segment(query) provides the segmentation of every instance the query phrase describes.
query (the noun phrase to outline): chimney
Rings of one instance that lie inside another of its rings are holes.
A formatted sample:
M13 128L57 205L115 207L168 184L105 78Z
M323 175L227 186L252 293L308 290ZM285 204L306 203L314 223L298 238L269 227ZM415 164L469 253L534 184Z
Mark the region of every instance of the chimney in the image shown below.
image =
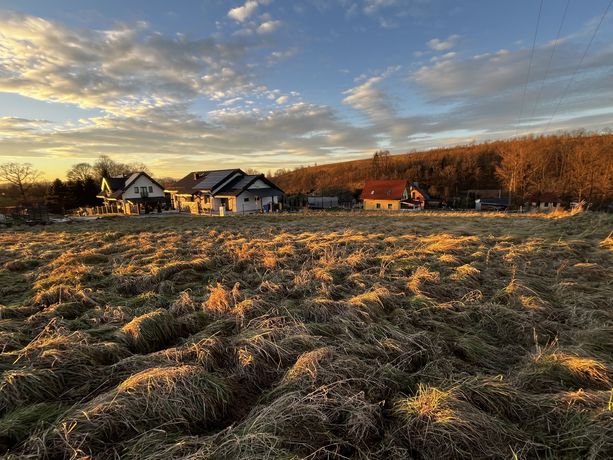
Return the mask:
M193 179L194 181L198 179L199 177L199 173L197 172L193 172Z

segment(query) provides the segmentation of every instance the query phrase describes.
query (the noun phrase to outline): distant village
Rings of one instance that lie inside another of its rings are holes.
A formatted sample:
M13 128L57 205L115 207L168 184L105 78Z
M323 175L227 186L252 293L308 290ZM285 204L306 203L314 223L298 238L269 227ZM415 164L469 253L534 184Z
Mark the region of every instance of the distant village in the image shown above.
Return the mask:
M92 163L76 163L66 173L66 178L49 182L40 179L43 173L27 163L0 163L0 223L11 216L32 222L43 222L63 216L95 217L113 215L139 215L169 213L216 216L324 210L343 210L381 212L409 212L427 210L462 210L516 212L546 212L584 206L596 210L613 212L613 166L610 134L572 133L554 136L530 137L390 156L389 151L376 151L372 158L285 170L281 169L265 175L251 169L227 169L190 171L180 179L154 176L144 162L120 163L103 154Z
M240 169L227 169L208 171L193 171L169 187L165 187L145 172L136 172L118 177L103 178L99 197L104 203L94 212L109 213L137 214L167 210L196 214L221 215L279 212L300 209L328 210L335 209L361 209L369 211L409 211L448 208L448 204L441 198L432 196L417 182L401 179L367 180L358 199L351 199L315 192L303 195L286 195L282 189L262 174L248 174ZM503 190L470 190L470 194L474 196L474 209L481 211L505 211L509 206L509 198L503 196ZM529 210L549 211L561 206L561 201L554 196L544 195L527 204Z
M21 214L35 221L47 221L50 214L58 213L78 216L135 215L167 212L217 216L283 212L303 210L357 210L386 212L393 211L413 211L441 209L452 209L445 199L429 194L426 187L417 182L404 179L368 179L358 196L344 194L334 195L316 191L305 194L287 194L269 178L262 174L248 174L239 168L207 171L192 171L179 180L169 182L165 186L144 170L102 177L99 189L95 196L96 201L74 209L59 208L48 198L47 203L0 208L0 221L7 215ZM466 190L467 195L474 204L470 209L481 211L506 211L510 206L510 198L500 190L484 190ZM525 204L525 211L549 212L562 206L561 200L551 194L541 194Z

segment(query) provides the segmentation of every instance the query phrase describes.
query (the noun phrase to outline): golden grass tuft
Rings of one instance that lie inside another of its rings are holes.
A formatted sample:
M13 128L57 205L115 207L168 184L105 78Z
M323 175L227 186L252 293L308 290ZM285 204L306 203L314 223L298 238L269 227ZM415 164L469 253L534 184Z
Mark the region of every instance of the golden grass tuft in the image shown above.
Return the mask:
M221 314L228 313L232 307L232 299L231 294L224 286L218 283L214 286L209 287L209 296L204 305L206 310L216 314Z
M180 430L200 429L210 426L224 416L232 397L232 392L223 380L208 373L198 366L182 366L146 369L122 382L116 389L101 395L87 404L83 408L66 415L54 430L49 433L51 452L60 455L88 456L102 448L108 443L123 440L146 432L152 428L163 426L167 429Z
M522 386L538 391L547 392L569 389L606 389L612 387L611 371L606 364L595 359L580 356L549 348L533 355L523 368L519 369L518 380Z
M139 353L149 353L160 349L176 340L180 334L173 316L167 311L160 308L149 313L136 317L120 329L122 335L131 349Z

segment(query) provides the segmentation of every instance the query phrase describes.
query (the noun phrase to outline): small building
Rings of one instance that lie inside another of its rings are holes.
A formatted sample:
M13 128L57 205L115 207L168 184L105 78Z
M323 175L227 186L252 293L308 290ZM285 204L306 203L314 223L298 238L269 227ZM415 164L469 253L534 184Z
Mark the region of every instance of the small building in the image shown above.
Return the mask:
M475 200L475 210L480 211L502 211L506 210L510 206L510 202L509 198L481 198Z
M314 209L322 209L339 208L339 196L328 196L320 195L313 193L308 196L307 199L309 208Z
M249 175L239 169L229 169L227 170L201 171L192 171L181 179L170 189L166 191L170 196L174 208L195 213L218 213L222 212L239 213L271 212L280 208L281 199L285 193L263 175Z
M403 179L395 180L370 180L366 182L361 194L361 198L364 210L399 210L403 207L401 202L409 199L408 181Z
M426 191L425 187L420 186L419 182L412 182L409 188L410 198L407 203L407 207L415 209L436 208L440 208L442 204L442 200L438 198L433 197Z
M563 202L559 196L552 192L542 192L533 195L529 197L527 205L530 209L534 211L547 212L552 211L561 207Z
M102 178L101 189L97 197L103 199L105 204L115 208L117 212L131 213L135 209L139 211L141 207L150 206L157 206L165 202L165 195L163 186L153 179L146 172L135 172L129 175Z

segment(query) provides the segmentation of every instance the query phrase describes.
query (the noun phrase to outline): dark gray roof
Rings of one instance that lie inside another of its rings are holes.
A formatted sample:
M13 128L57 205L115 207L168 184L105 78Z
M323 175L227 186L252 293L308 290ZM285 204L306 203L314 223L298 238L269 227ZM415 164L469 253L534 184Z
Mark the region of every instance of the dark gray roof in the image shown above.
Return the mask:
M239 195L246 187L262 176L256 175L245 175L236 178L230 182L220 189L215 192L216 195Z
M411 187L415 189L421 193L425 200L430 200L431 198L427 192L422 188L420 186L417 182L413 182L411 185Z
M232 175L236 173L241 173L243 172L235 168L230 170L226 170L212 171L206 174L204 179L194 185L192 189L199 190L204 190L209 191L213 190L218 187L226 180Z
M118 190L123 190L125 184L127 179L129 178L122 176L120 177L109 177L105 178L106 181L110 188L112 192L114 192Z

